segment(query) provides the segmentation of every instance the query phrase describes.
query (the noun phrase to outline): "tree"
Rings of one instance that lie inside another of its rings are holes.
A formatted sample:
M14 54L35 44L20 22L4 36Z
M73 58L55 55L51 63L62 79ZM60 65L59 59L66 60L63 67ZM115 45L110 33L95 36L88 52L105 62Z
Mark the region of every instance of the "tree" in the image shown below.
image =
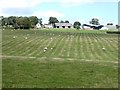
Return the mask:
M4 16L1 20L2 23L0 24L3 26L5 26L5 19Z
M15 28L18 28L17 22L16 21L18 17L14 16L11 16L7 17L3 17L2 20L2 26L6 26L11 25Z
M68 19L67 21L66 19L65 23L69 23Z
M24 29L28 29L32 27L33 29L35 26L38 22L39 20L41 25L42 23L42 19L38 19L36 16L24 17L20 16L22 17L11 16L9 17L3 17L1 21L2 21L1 24L2 22L2 26L7 26L12 25L15 29L19 28Z
M91 18L93 19L89 22L90 24L99 25L100 23L99 24L99 19L95 18Z
M0 16L0 29L2 26L2 22L3 16Z
M38 18L38 23L40 23L40 25L44 25L42 23L42 18L40 18L39 20Z
M11 25L15 28L18 27L16 20L18 18L15 16L10 16L9 18L8 16L9 25Z
M6 17L4 18L3 16L2 21L2 26L6 26L10 25L14 26L14 25L16 22L16 17L14 16L9 16L11 17Z
M107 25L113 25L113 23L107 23Z
M74 22L73 27L77 29L80 29L81 23L79 21L75 21L77 22Z
M31 25L31 23L28 17L18 17L16 21L20 29L29 29Z
M116 25L116 29L119 29L120 27L119 25Z
M64 23L63 19L62 21L61 19L60 23Z
M6 26L9 25L9 21L7 17L3 17L2 20L2 26Z
M59 22L57 18L55 17L50 17L49 20L49 24L50 24L54 25L52 26L55 27L55 23L58 23Z
M30 16L29 18L31 25L31 26L33 29L38 22L38 18L35 16Z

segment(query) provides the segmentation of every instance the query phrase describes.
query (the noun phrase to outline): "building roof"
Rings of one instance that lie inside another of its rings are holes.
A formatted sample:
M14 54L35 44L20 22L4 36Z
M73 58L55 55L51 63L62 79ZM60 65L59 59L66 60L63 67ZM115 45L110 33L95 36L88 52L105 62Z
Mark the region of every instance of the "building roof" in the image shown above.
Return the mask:
M101 25L97 25L89 24L83 24L83 26L82 24L83 30L85 26L93 29L100 29L105 26Z
M72 26L72 24L70 23L55 23L56 26Z

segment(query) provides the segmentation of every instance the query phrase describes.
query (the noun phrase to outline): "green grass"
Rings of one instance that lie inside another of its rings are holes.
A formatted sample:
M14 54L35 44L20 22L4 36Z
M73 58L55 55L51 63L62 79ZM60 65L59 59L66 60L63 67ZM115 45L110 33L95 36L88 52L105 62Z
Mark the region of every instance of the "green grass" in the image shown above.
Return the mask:
M13 87L11 88L20 87L54 87L73 87L90 88L88 87L97 88L104 87L113 88L118 87L118 63L117 65L118 59L118 36L117 34L109 35L111 34L106 34L106 31L91 30L87 30L61 29L45 29L41 30L5 30L2 32L3 36L2 43L3 71L3 87ZM44 48L44 47L48 47L48 49L45 53L43 52ZM12 36L16 36L15 40ZM26 40L25 37L29 37ZM102 49L104 46L105 50Z

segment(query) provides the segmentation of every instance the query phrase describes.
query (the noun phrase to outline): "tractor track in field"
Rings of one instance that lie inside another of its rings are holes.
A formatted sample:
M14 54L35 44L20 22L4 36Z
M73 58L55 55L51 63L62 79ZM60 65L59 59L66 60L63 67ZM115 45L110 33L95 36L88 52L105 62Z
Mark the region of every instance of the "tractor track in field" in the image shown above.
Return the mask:
M118 61L112 61L104 60L106 61L102 60L91 60L85 59L87 60L83 59L69 58L63 58L55 57L53 58L54 57L50 58L49 57L50 61L68 61L66 60L71 61L78 61L91 62L96 62L107 63L111 63L118 64ZM2 55L4 56L0 56L0 58L13 58L24 59L30 59L43 60L47 59L47 57L36 57L22 56L8 56ZM10 60L11 60L12 59L10 59Z
M59 53L59 56L62 56L60 57L65 56L63 55L66 50L67 47L66 46L68 42L66 42L70 40L68 40L69 38L70 37L66 36L66 40L64 44L63 42L63 47L61 49Z
M60 54L56 52L59 50L60 51L61 50L60 46L61 46L62 41L64 41L65 37L61 36L63 37L60 37L60 38L56 44L55 47L56 45L56 47L52 53L50 54L53 55Z

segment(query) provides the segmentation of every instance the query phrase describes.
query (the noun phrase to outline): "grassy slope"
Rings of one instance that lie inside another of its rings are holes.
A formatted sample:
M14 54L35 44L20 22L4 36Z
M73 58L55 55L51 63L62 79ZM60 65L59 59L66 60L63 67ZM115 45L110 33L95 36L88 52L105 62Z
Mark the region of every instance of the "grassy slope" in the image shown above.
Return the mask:
M3 50L3 87L117 87L117 74L118 76L117 69L117 63L116 63L118 58L117 55L117 35L109 35L105 34L105 31L92 31L64 30L40 30L32 31L34 30L26 31L14 31L8 30L10 31L3 31L3 46L2 44ZM43 49L44 47L48 47L48 51L45 53L43 53ZM106 51L102 50L102 46L106 48ZM17 36L17 38L13 40L13 36ZM28 39L24 39L27 35ZM53 50L49 49L53 47Z

